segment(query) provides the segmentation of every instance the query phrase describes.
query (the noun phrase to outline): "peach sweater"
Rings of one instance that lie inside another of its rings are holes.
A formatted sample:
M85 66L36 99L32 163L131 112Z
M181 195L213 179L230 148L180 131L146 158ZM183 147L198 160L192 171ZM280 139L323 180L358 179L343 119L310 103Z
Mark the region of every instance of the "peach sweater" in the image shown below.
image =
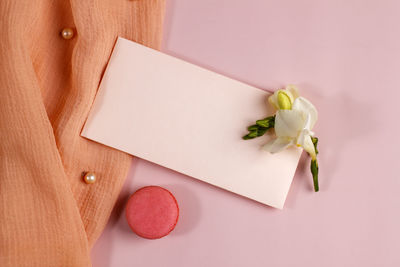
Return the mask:
M117 36L133 40L156 49L160 47L164 5L164 0L40 0L34 1L0 0L0 230L0 266L41 266L90 266L90 249L103 230L105 226L130 166L131 156L80 137L80 133L93 101L100 81ZM89 185L83 182L83 174L90 171L97 175L97 182ZM59 35L63 28L73 28L74 37L66 41Z

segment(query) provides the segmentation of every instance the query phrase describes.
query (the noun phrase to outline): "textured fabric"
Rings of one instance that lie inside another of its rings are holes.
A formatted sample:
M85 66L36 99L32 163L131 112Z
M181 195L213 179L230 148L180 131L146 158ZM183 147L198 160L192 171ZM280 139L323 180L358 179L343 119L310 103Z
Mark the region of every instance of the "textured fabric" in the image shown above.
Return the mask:
M117 36L123 37L156 49L160 47L164 5L164 0L39 0L35 1L1 0L0 5L0 233L0 266L90 266L90 249L105 226L130 166L131 156L80 137L80 133L86 119ZM97 183L89 185L84 183L82 177L87 170L97 174ZM65 26L74 29L74 37L66 41L59 34Z

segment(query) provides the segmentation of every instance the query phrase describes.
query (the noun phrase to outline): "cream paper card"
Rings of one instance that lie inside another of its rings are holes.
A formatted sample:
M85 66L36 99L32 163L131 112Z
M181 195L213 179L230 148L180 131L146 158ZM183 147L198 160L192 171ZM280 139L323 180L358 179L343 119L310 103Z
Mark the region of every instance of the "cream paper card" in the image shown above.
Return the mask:
M246 197L277 208L282 209L302 150L294 148L273 155L261 149L262 144L268 141L268 135L251 140L242 140L242 136L248 133L246 128L256 120L272 114L265 102L269 93L213 72L122 38L118 38L90 113L81 135L89 139L120 150Z

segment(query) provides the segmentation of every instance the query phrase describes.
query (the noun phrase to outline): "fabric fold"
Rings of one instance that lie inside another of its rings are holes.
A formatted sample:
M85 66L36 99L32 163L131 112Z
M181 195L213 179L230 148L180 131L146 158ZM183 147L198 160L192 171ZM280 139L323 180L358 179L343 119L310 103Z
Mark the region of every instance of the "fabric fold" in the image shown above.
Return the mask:
M90 249L103 230L128 172L132 158L127 154L82 138L80 132L95 96L99 82L117 36L133 40L156 49L160 47L164 7L164 1L153 0L143 1L122 1L118 2L105 0L73 1L55 1L45 0L32 2L5 0L0 2L0 27L3 31L0 46L0 219L0 266L90 266ZM81 178L86 171L95 172L98 178L94 185L86 185ZM58 33L65 27L72 27L76 33L71 40L63 40Z

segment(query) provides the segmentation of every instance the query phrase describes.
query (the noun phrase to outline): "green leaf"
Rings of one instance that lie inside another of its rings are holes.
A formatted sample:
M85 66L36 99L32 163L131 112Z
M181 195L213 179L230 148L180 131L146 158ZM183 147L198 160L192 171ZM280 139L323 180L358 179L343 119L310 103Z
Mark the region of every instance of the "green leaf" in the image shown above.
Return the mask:
M274 126L275 116L272 116L265 118L261 120L257 120L256 123L257 125L262 127L269 128Z
M252 139L258 136L258 131L256 130L252 130L254 131L250 131L250 133L244 136L243 137L244 140L247 140Z
M247 134L251 137L257 137L258 135L258 131L256 130L252 131L249 132L251 133Z
M257 133L258 133L257 136L259 137L265 134L269 128L260 127Z
M248 131L251 131L258 130L259 126L255 124L256 125L252 125L248 127Z
M259 137L265 134L269 129L274 128L275 116L269 116L271 117L267 117L261 120L257 120L255 124L248 127L249 132L250 133L242 137L245 140L254 139L252 138Z
M255 137L250 137L248 134L244 136L241 138L244 140L249 140L254 138Z
M274 128L275 124L275 115L270 117L269 116L270 126L272 128Z
M262 127L266 127L265 128L269 127L269 121L265 119L261 120L257 120L256 123L256 124Z

